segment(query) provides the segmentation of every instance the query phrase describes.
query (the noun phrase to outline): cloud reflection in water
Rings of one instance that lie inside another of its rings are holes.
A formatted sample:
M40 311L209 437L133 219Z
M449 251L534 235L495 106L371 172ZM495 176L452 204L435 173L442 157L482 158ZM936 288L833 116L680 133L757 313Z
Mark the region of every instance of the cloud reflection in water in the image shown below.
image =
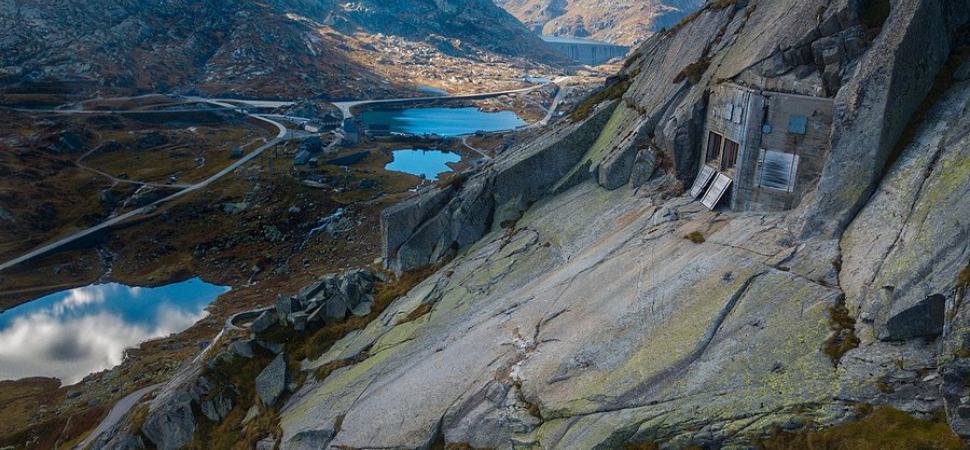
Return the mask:
M134 347L143 342L182 331L208 315L205 308L218 296L229 288L208 284L196 278L184 282L157 288L142 288L113 284L93 285L52 294L12 309L0 315L0 380L39 376L60 378L66 385L76 383L88 374L113 367L121 363L125 349Z

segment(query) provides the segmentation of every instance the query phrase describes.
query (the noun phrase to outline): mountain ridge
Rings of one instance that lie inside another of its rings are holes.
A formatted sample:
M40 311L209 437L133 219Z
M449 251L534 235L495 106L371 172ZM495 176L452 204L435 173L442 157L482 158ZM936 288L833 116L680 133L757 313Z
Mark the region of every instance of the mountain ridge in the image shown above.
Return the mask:
M496 4L504 8L517 17L533 30L540 30L542 34L556 36L587 38L609 42L621 45L636 45L660 30L673 27L684 17L701 7L705 0L635 0L627 2L615 2L599 0L496 0Z
M355 33L396 35L462 59L506 58L556 64L562 60L509 15L486 0L465 4L442 0L415 0L383 5L368 1L355 3L353 8L336 1L277 0L269 3L235 2L220 0L155 2L105 0L49 6L42 1L5 1L0 13L0 80L6 85L59 82L141 93L180 91L272 97L376 97L409 90L405 80L389 80L378 65L362 63L376 58L357 55L368 52ZM496 42L491 37L495 31L512 38Z

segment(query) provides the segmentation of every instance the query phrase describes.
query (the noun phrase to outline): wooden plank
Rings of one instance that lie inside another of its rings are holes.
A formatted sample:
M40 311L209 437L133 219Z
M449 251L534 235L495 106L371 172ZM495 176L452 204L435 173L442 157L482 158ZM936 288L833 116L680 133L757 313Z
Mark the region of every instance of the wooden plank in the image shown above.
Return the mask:
M723 173L719 173L705 195L702 204L711 210L714 210L717 204L723 197L732 182L732 179Z
M704 165L696 179L689 193L691 198L695 199L702 194L715 174L715 170L711 167L707 165Z

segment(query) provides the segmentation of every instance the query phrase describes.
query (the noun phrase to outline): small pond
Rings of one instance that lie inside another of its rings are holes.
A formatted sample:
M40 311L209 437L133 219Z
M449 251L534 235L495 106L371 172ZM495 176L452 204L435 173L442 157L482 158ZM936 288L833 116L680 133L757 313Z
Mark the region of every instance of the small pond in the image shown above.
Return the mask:
M376 125L388 128L390 132L418 135L435 134L442 136L458 136L472 134L478 131L493 132L497 131L512 130L527 123L512 111L485 112L473 107L463 108L419 108L397 109L375 109L362 112L359 117L367 126L372 127Z
M183 282L155 288L131 287L115 283L94 285L58 292L21 305L0 314L0 380L18 379L37 376L60 378L65 385L76 383L88 374L111 368L121 363L126 349L135 347L143 342L181 332L208 315L206 307L221 294L227 292L230 288L209 284L195 278Z
M459 162L462 158L458 154L436 150L414 149L393 150L393 161L384 166L386 170L406 173L432 180L436 180L440 174L450 172L452 169L446 164Z

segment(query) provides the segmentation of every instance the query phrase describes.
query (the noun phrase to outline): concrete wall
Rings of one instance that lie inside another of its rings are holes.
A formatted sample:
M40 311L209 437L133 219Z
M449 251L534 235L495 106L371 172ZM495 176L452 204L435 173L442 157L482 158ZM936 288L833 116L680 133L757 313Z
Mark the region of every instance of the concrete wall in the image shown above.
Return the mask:
M762 120L752 121L751 130L759 136L759 145L746 147L745 167L752 170L739 175L736 181L733 208L740 210L762 210L771 211L793 209L803 196L815 186L829 153L833 110L833 100L826 98L764 92L766 107L760 116ZM772 189L757 187L757 159L761 148L798 155L799 159L794 190L790 193ZM807 117L806 131L805 135L789 132L789 120L792 115ZM763 133L761 123L770 124L771 133Z
M615 45L607 43L595 41L570 38L544 37L542 38L556 51L578 62L588 65L597 65L605 63L612 59L617 58L624 57L628 54L630 47Z
M833 101L828 98L758 91L725 82L713 88L707 115L702 159L709 165L720 171L720 160L706 161L707 146L711 130L740 144L736 168L722 171L734 180L728 201L733 210L778 211L792 209L798 202L816 183L829 152L833 107ZM758 160L762 149L799 155L794 191L788 192L758 186ZM789 119L794 115L807 117L805 134L789 133ZM732 111L728 113L729 104Z

